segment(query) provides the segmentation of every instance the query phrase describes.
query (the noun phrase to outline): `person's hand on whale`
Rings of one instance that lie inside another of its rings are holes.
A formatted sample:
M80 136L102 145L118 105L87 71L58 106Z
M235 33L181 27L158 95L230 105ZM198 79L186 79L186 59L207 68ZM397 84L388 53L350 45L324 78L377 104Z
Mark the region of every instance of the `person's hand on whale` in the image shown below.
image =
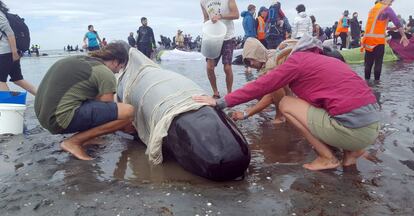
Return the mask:
M192 98L195 102L199 103L203 103L213 107L215 107L217 104L216 100L212 97L210 96L197 95L199 96L193 96Z
M232 120L236 121L240 120L244 120L244 113L240 111L235 111L237 112L233 112L232 115Z

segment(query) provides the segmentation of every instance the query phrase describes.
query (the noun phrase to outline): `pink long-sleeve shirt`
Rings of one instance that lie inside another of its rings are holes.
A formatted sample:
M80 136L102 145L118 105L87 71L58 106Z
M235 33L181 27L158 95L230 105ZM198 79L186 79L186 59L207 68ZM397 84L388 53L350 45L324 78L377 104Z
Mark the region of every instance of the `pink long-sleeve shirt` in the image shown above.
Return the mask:
M377 101L371 90L363 79L358 76L348 65L334 58L329 57L310 51L297 52L290 56L286 62L274 70L228 95L224 98L228 107L232 107L249 101L272 92L284 86L288 85L297 96L316 107L325 109L331 116L341 115L370 104L375 104Z

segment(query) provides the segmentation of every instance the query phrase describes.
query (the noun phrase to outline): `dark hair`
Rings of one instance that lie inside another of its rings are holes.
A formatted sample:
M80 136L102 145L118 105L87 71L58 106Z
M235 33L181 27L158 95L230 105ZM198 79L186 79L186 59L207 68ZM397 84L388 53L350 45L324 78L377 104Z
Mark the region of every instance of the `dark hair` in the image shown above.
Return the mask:
M344 16L348 16L349 15L349 11L347 10L345 10L343 14Z
M314 15L311 15L310 18L312 21L312 23L315 23L316 21L316 19Z
M243 60L243 64L244 62L245 66L250 67L251 65L250 64L250 60L246 58Z
M127 46L120 42L112 42L103 48L99 50L95 51L89 53L90 56L93 57L106 61L117 60L119 64L123 64L128 62L129 57L128 50Z
M7 13L9 10L5 4L1 1L0 2L0 11L4 12L2 13Z
M141 20L142 23L144 20L148 20L147 19L146 17L142 17Z
M88 25L88 30L90 30L93 26L94 25Z
M300 4L296 7L297 13L305 12L306 10L305 6L302 4Z
M346 61L342 55L338 50L333 49L330 47L323 46L323 55L338 59L339 60L345 63L346 63Z
M252 4L248 5L248 9L247 7L248 11L252 11L251 10L256 8L256 6Z

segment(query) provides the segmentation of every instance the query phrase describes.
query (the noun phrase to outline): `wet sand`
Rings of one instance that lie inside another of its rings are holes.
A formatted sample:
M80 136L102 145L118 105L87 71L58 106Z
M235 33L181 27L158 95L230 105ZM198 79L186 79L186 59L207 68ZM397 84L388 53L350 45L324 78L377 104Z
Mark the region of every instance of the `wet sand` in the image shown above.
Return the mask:
M29 98L29 106L25 118L25 134L18 136L0 136L0 215L413 215L414 196L414 64L393 63L384 65L383 83L372 87L382 106L382 121L383 125L380 138L370 149L372 157L376 159L376 163L364 159L359 161L357 168L315 172L304 170L301 165L312 160L316 156L305 140L288 124L275 126L269 122L275 116L273 108L248 120L237 123L248 140L252 151L252 160L245 179L238 181L219 183L209 181L186 172L171 158L167 159L163 165L154 167L149 164L145 155L145 146L120 133L104 137L103 141L106 145L95 145L88 151L96 160L88 162L80 161L59 150L58 144L65 136L53 136L39 126L33 111L33 98ZM171 69L187 76L209 91L209 84L205 73L203 60L194 62L163 62L163 67ZM22 65L26 78L38 84L48 67L58 59L50 58L23 59ZM248 76L243 72L244 67L234 67L236 88L256 77L255 72ZM221 92L225 93L224 74L220 68L217 72ZM361 74L363 70L362 66L358 65L352 67ZM246 108L244 104L232 110L240 110Z

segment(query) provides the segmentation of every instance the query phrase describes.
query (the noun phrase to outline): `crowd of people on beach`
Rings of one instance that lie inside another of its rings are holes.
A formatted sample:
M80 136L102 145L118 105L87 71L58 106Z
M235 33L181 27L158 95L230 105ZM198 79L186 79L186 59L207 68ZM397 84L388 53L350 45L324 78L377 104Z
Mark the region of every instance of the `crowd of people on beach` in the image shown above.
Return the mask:
M212 96L193 96L193 100L197 103L207 104L220 110L258 99L258 103L245 111L234 112L232 116L233 120L244 120L273 104L277 107L274 124L289 123L302 134L317 153L317 159L302 166L310 170L335 169L340 166L352 166L365 153L364 149L373 144L379 135L380 119L378 102L367 83L371 78L372 67L374 67L375 82L380 80L386 35L389 20L394 24L393 31L398 31L401 37L401 43L406 47L409 43L406 33L412 33L414 26L412 16L407 24L397 16L391 7L393 0L376 0L370 10L364 31L363 31L356 11L351 19L346 9L334 28L324 30L317 22L316 16L308 16L305 5L299 4L296 8L297 15L291 23L283 11L280 2L275 1L268 7L260 7L256 18L256 5L250 4L245 12L240 13L235 0L200 0L201 11L204 21L222 22L227 28L220 56L216 59L207 59L206 70L212 91ZM61 148L82 160L92 160L85 150L94 138L120 130L131 132L135 131L132 122L136 107L115 101L116 85L115 73L119 73L128 63L128 50L122 42L105 43L90 24L84 38L84 48L90 51L88 55L67 57L56 62L45 75L38 90L22 78L18 51L14 34L6 18L7 8L0 0L0 29L7 36L0 39L0 63L1 69L0 90L9 90L6 83L9 75L13 82L35 95L35 112L41 125L54 134L75 134L61 142ZM365 80L359 76L332 50L325 50L322 43L327 38L341 37L341 49L351 47L361 47L365 52ZM260 71L260 78L233 92L233 71L232 66L233 52L238 42L243 44L243 61L245 65ZM129 45L136 48L150 59L157 46L153 30L148 24L148 19L143 17L135 39L132 31L128 38ZM161 44L166 47L177 47L181 49L191 49L192 38L187 34L187 40L180 29L172 41L162 35ZM219 92L215 70L221 60L224 69L226 86L225 97ZM241 15L243 19L244 39L237 41L235 34L235 22ZM333 152L330 147L335 147L343 150L342 162ZM195 41L202 40L199 36Z

